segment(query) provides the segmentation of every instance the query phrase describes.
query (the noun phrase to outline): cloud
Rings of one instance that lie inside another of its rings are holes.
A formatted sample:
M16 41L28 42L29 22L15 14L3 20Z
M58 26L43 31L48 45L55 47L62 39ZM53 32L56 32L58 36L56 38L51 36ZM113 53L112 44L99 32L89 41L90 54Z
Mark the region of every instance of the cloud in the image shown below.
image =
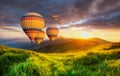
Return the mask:
M120 19L118 18L119 16L120 15L116 13L119 12L120 12L120 0L33 0L35 1L31 0L3 0L5 1L0 1L0 16L1 14L0 20L0 24L5 24L9 26L9 25L14 26L19 26L16 24L20 24L20 19L23 15L24 14L30 11L34 11L39 13L42 14L45 20L46 24L46 26L59 25L60 25L59 28L62 25L73 23L77 21L83 20L93 19L91 20L90 20L86 23L90 26L93 26L91 23L93 23L95 27L96 26L103 25L107 23L111 25L107 25L109 29L109 26L115 27L120 26L117 25ZM56 18L51 17L54 15L60 16ZM113 17L110 17L111 14ZM77 25L73 25L71 26L75 26ZM112 15L114 14L116 14L116 15ZM79 23L78 25L80 26ZM88 23L89 21L90 23Z
M102 2L98 4L98 8L100 11L104 10L102 11L106 10L109 10L117 7L120 6L120 0L102 0Z
M17 32L21 32L21 30L16 27L4 25L2 26L0 26L0 30L5 30Z
M117 28L118 29L119 28L120 30L120 22L119 24L120 18L120 12L116 12L116 13L104 15L104 16L93 17L89 18L81 19L77 21L71 22L66 24L56 25L60 27L58 28L63 28L64 29L74 27L78 27L76 28L81 27L87 27L88 29L88 27L92 28L96 28L99 29L97 28L103 29L107 29L105 28L109 29L114 28L112 29Z

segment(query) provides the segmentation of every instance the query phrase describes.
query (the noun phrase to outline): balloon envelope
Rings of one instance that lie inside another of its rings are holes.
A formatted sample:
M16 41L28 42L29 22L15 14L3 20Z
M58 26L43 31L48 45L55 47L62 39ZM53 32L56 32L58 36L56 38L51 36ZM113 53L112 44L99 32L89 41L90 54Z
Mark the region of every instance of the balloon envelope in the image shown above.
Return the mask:
M46 32L47 34L47 35L51 41L55 40L59 32L58 28L47 28Z
M39 44L41 43L45 36L45 32L43 31L39 31L39 33L35 39L36 43Z
M44 28L44 22L45 24L43 17L39 14L35 12L30 12L26 14L21 18L21 26L24 31L30 39L30 40L34 40L37 36L40 30Z

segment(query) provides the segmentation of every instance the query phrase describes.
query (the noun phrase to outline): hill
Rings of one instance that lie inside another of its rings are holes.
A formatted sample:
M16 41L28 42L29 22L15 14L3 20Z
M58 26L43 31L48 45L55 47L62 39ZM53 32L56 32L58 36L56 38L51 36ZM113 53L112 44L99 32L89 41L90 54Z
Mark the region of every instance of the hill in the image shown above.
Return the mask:
M109 44L110 42L107 41L102 39L97 38L83 39L79 39L65 38L59 38L54 41L52 43L51 41L47 41L43 42L39 48L33 50L35 50L36 51L48 53L60 53L73 52L77 52L89 50L99 45L105 44Z
M65 54L57 53L49 53L51 54L40 53L28 50L18 49L8 47L1 45L0 46L0 76L38 76L119 76L120 74L120 43L115 43L111 44L108 44L97 46L94 50L78 52L76 53L63 53Z
M1 44L11 47L18 48L29 49L33 49L33 47L31 47L35 45L31 44L31 43L28 39L16 38L0 38L0 44Z

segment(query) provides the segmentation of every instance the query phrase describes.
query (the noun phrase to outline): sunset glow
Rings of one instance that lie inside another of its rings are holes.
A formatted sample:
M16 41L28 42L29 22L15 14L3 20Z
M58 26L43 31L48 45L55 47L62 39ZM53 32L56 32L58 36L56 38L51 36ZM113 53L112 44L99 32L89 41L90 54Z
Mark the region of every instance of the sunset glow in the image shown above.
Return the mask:
M91 34L87 32L82 32L81 35L81 37L85 39L90 38L91 38Z
M120 41L120 31L119 30L115 30L111 29L112 30L108 29L110 30L104 29L87 29L80 27L82 28L76 28L62 29L60 31L59 36L63 36L69 38L76 38L81 39L81 38L85 39L90 38L97 38L95 37L100 38L110 41L115 42Z

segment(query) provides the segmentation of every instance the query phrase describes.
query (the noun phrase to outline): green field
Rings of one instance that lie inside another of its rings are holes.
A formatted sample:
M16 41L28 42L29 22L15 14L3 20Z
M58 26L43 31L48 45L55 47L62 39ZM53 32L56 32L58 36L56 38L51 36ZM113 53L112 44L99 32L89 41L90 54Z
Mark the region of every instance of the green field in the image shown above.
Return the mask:
M78 52L73 52L62 53L41 53L33 51L28 50L18 49L8 47L1 45L0 46L0 76L120 76L120 43L112 43L110 44L105 44L97 46L96 46L93 48L86 51L78 51L81 49L74 49L74 50ZM60 48L63 49L65 48ZM58 49L59 51L59 48Z

